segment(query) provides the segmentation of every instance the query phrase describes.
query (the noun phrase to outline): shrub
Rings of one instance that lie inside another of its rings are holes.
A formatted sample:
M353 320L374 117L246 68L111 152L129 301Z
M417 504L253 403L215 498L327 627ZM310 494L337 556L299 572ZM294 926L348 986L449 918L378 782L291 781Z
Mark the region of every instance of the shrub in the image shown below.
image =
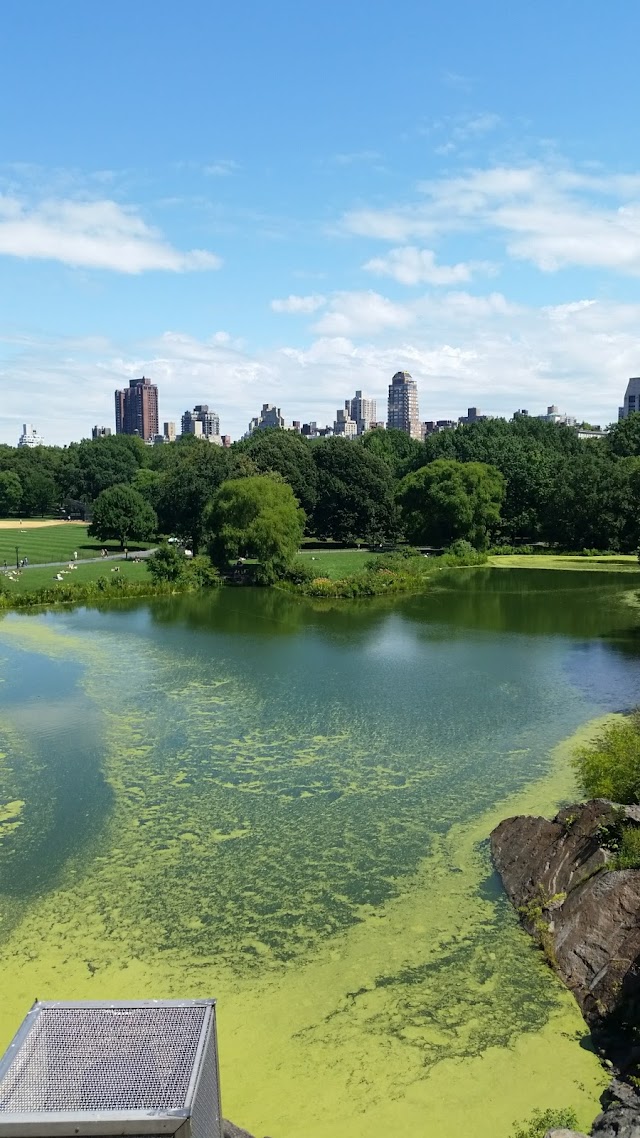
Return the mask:
M571 1108L557 1110L549 1109L544 1111L538 1110L534 1111L528 1122L518 1127L513 1134L513 1138L543 1138L547 1131L551 1129L566 1129L571 1130L577 1127L578 1121L575 1113Z
M283 578L293 584L298 585L308 583L314 579L314 571L311 565L299 558L297 558L291 563Z
M640 711L636 710L630 715L609 724L591 744L580 748L575 753L573 763L581 790L590 798L605 798L625 804L640 802Z
M477 552L473 545L468 540L462 539L457 539L447 548L446 553L457 557L465 558L475 554Z
M640 869L640 828L632 825L624 827L618 852L615 859L614 864L614 869Z

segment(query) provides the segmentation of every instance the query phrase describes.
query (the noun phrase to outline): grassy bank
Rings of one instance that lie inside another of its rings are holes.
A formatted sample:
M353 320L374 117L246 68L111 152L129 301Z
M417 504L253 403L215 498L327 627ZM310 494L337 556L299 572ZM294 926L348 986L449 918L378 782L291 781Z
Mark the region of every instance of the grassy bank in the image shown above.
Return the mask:
M363 550L344 550L328 549L324 550L302 551L299 555L299 561L313 570L314 575L326 577L334 581L363 570L367 561L371 560L371 553Z
M640 564L636 555L614 554L605 554L587 557L577 554L510 554L508 555L490 555L487 562L489 566L503 569L510 568L519 568L586 571L627 572L640 573Z
M358 571L330 576L330 568L335 575L341 566L335 560L337 553L317 554L314 563L304 562L299 557L288 581L282 582L282 586L303 595L320 598L357 598L422 592L428 587L432 577L440 570L453 567L478 566L486 563L486 556L468 547L465 551L450 552L438 557L426 557L408 548L399 552L374 556L355 554L362 560L357 563Z
M16 545L20 561L26 557L32 565L54 562L62 562L71 560L75 551L78 555L78 560L99 557L102 548L107 548L110 553L118 553L121 549L119 543L113 541L101 543L88 535L87 525L70 522L36 528L30 528L27 523L21 528L16 522L13 528L0 528L0 569L6 560L8 567L16 566ZM130 550L150 548L146 543L130 543Z
M110 579L115 577L132 582L152 581L150 575L144 562L127 561L123 559L116 562L106 561L78 564L77 568L64 572L62 583L56 580L58 573L63 571L49 566L45 568L30 568L23 570L15 581L4 575L0 576L0 587L6 590L9 598L44 589L58 589L72 586L83 586L95 582L100 578Z

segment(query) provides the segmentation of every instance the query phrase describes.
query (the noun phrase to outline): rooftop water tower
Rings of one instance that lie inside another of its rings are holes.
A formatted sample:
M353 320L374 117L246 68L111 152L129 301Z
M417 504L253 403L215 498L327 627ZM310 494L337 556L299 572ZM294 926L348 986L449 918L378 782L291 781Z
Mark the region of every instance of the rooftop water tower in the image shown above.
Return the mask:
M214 1000L102 1002L35 1002L0 1062L0 1138L100 1138L104 1136L127 1135L151 1138L174 1135L178 1138L222 1138L222 1130Z

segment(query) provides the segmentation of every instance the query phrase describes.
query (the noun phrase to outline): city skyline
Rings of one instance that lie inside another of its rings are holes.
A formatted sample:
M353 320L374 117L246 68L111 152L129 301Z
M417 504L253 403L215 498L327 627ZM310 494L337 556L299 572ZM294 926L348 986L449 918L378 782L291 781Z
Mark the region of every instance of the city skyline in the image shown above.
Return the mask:
M149 374L163 391L162 414L173 420L206 397L231 435L239 437L263 400L294 409L300 419L332 422L347 390L366 390L382 407L390 374L406 369L419 383L423 419L436 420L475 403L491 414L509 415L513 407L557 404L602 424L616 421L622 379L640 371L640 169L629 141L636 136L632 102L627 96L640 10L624 3L613 21L596 5L581 12L581 50L566 64L572 14L545 0L534 8L479 7L468 0L438 6L382 0L363 19L361 5L328 0L314 15L289 0L278 0L247 22L241 11L194 2L190 21L176 9L140 0L133 15L119 0L97 15L74 0L59 11L30 0L8 0L3 9L5 53L0 92L16 110L5 125L0 192L0 441L14 441L25 418L46 416L46 439L65 444L105 420L112 391ZM165 81L150 85L138 62L151 57ZM37 79L48 74L46 115ZM210 43L226 45L211 68ZM350 76L326 91L328 74ZM115 81L114 56L130 82ZM243 98L230 98L242 73ZM402 83L389 61L402 59Z

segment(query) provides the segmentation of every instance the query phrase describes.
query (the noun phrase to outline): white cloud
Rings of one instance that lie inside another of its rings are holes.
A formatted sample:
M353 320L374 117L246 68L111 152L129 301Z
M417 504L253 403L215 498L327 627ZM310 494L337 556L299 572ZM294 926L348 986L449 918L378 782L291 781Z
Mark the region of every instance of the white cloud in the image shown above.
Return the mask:
M277 313L304 314L310 314L322 307L326 302L326 298L318 294L302 296L292 294L285 298L271 300L270 308Z
M474 170L456 177L429 181L420 184L421 200L384 209L360 208L344 215L342 227L355 235L401 243L458 231L498 235L504 241L507 253L514 258L527 260L546 273L570 266L603 269L640 277L640 175L611 175L536 164L519 167L500 166Z
M54 260L75 267L96 268L131 274L154 270L180 272L217 269L221 264L220 258L205 250L179 251L166 242L158 231L148 226L132 207L124 207L111 200L81 201L68 199L44 201L34 208L15 198L0 195L0 255L11 256L22 259Z
M493 272L493 266L486 262L463 262L453 265L438 265L433 250L427 249L420 249L414 246L404 246L392 249L385 257L376 257L362 265L365 270L380 276L389 276L401 283L409 285L424 283L443 286L468 282L476 272Z
M357 337L380 334L389 330L403 328L413 322L414 315L409 306L396 304L372 290L362 292L341 292L334 294L329 303L328 309L314 326L314 331L324 336L337 337Z
M357 387L378 399L378 414L383 418L388 383L397 369L408 369L418 382L422 418L455 418L473 404L488 412L510 415L520 405L537 414L553 403L581 418L604 423L614 420L629 375L637 374L640 305L580 298L561 305L538 308L515 305L498 292L482 297L459 291L420 297L402 307L375 293L338 294L331 298L314 340L305 348L284 344L277 348L253 353L222 331L200 340L176 330L148 343L118 345L102 340L35 340L19 335L0 343L0 387L3 393L0 440L16 443L22 421L32 417L29 409L38 404L46 417L34 423L50 443L88 436L93 423L113 425L113 391L134 376L150 375L159 386L161 419L178 420L186 407L205 401L221 414L222 429L237 438L264 401L278 403L287 419L333 421L335 411ZM381 331L379 319L388 319Z

